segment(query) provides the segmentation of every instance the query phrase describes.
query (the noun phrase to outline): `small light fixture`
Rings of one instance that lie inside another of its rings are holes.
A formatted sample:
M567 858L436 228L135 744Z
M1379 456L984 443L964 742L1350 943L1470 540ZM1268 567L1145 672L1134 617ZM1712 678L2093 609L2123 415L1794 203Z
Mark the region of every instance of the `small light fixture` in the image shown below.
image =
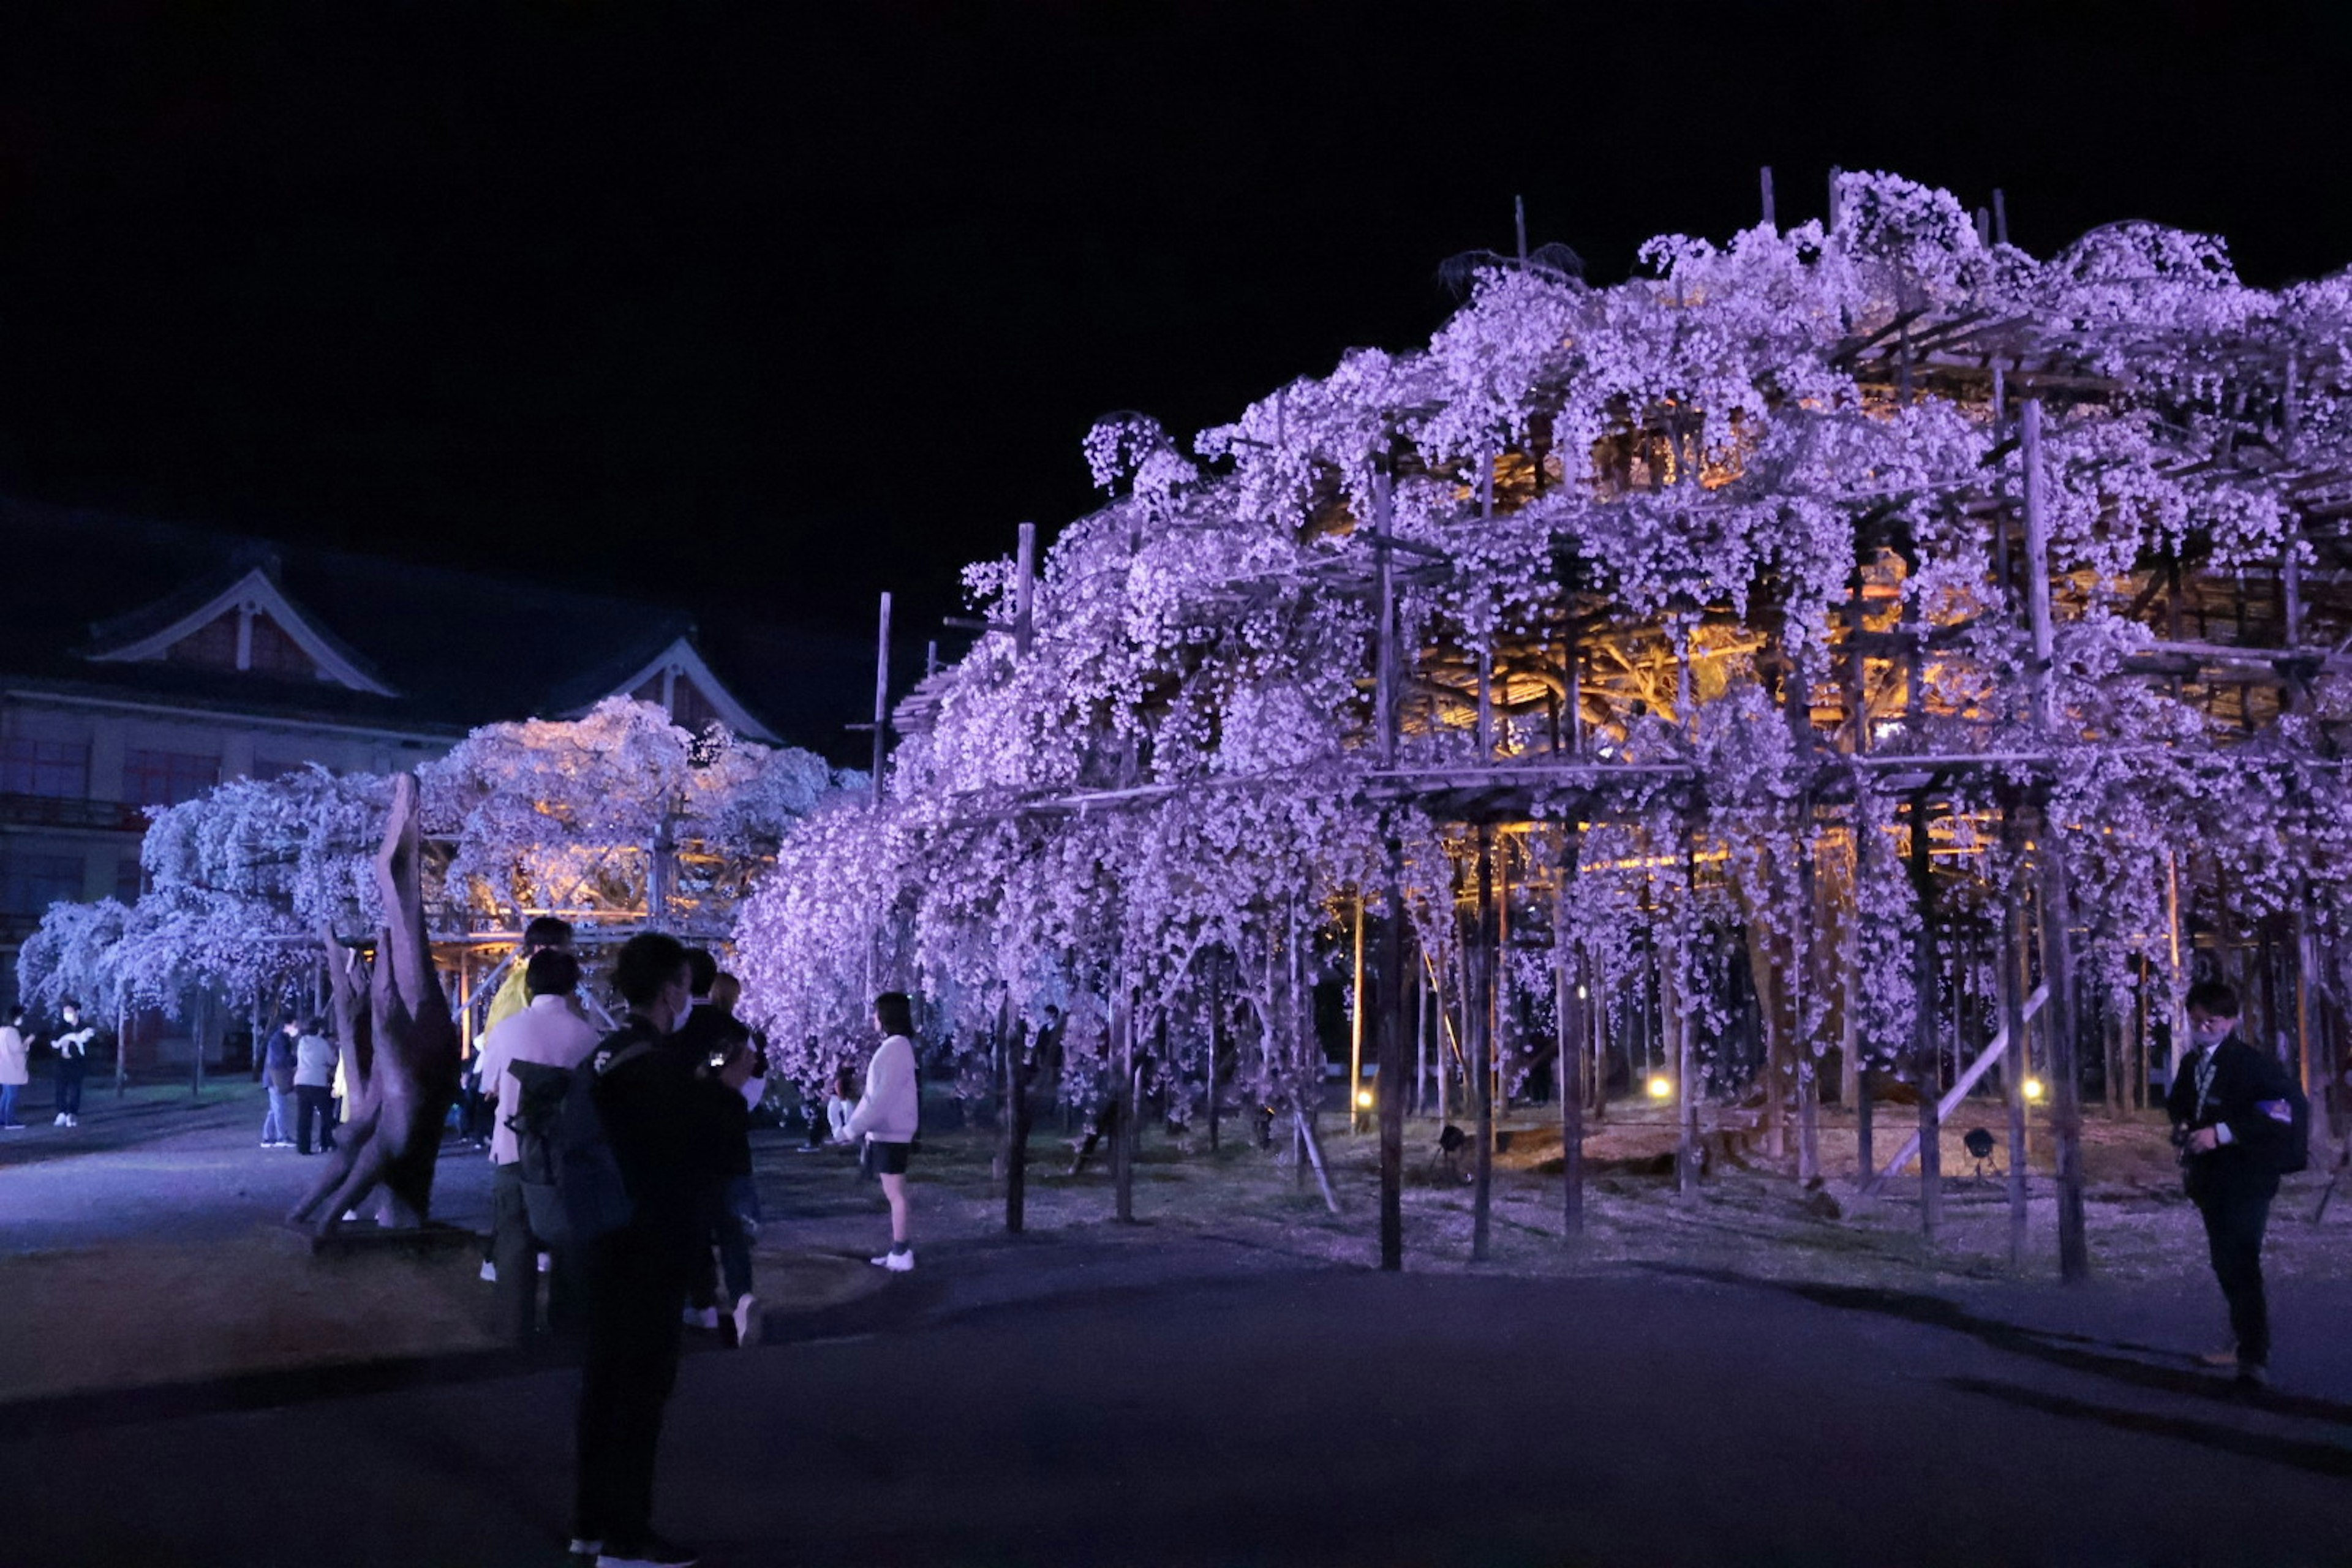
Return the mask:
M1648 1079L1645 1087L1648 1097L1653 1100L1663 1100L1670 1099L1675 1091L1672 1079L1664 1075L1654 1075Z
M2045 1091L2044 1084L2037 1078L2028 1077L2024 1081L2022 1087L2025 1100L2029 1102L2038 1102L2043 1098Z
M1360 1089L1356 1095L1355 1102L1358 1108L1367 1110L1373 1109L1375 1102L1375 1095L1371 1089Z

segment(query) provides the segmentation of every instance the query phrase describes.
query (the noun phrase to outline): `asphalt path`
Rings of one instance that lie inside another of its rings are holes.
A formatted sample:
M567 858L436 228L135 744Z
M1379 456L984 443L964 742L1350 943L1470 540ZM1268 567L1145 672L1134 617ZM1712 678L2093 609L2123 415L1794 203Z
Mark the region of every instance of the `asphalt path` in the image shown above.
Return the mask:
M724 1568L774 1564L1464 1564L2264 1565L2352 1563L2352 1401L2288 1387L2252 1399L2189 1367L2178 1345L2115 1332L2076 1297L1963 1299L1644 1270L1570 1280L1218 1265L1214 1243L1141 1237L940 1245L853 1320L810 1325L797 1342L688 1356L665 1443L658 1522ZM509 1372L480 1359L379 1388L299 1378L161 1405L136 1395L0 1409L1 1564L544 1566L561 1562L573 1375L562 1367ZM2327 1331L2307 1302L2281 1329L2301 1338Z

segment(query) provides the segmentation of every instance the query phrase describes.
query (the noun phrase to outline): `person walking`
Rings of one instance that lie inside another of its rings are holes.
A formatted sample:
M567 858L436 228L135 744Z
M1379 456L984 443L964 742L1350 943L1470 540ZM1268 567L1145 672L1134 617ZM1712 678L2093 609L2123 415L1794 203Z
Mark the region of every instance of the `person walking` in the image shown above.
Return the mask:
M73 1127L79 1126L84 1081L88 1072L89 1049L97 1033L96 1027L82 1023L79 1004L68 1000L60 1008L62 1026L53 1042L57 1054L55 1068L56 1104L56 1126Z
M915 1261L911 1247L906 1173L919 1124L919 1087L911 1037L913 1030L911 1000L905 993L890 992L876 997L874 1021L885 1037L868 1065L864 1096L849 1118L845 1130L849 1142L861 1141L861 1170L879 1177L890 1212L891 1243L888 1251L869 1260L893 1272L911 1271Z
M586 1244L588 1331L576 1424L577 1460L572 1554L604 1568L690 1568L698 1554L656 1534L651 1523L656 1459L666 1405L675 1383L686 1303L698 1252L708 1246L708 1208L719 1180L707 1079L740 1089L741 1077L732 1070L711 1074L707 1059L676 1047L669 1039L690 1008L691 984L687 948L667 934L646 932L630 938L616 956L611 981L630 1011L625 1026L603 1040L589 1059L593 1103L631 1205L628 1222Z
M19 1095L29 1080L27 1043L23 1032L26 1018L23 1008L11 1008L0 1026L0 1131L18 1131L26 1127L17 1115Z
M305 1156L332 1149L331 1100L339 1065L337 1049L326 1037L324 1019L313 1017L296 1040L294 1086L297 1106L297 1153ZM318 1142L313 1146L314 1128Z
M721 1183L715 1194L708 1226L718 1255L718 1268L711 1268L709 1247L703 1253L687 1317L698 1326L715 1330L721 1312L731 1318L739 1348L758 1342L758 1303L752 1293L751 1248L758 1231L759 1207L750 1153L751 1109L765 1095L765 1058L754 1048L751 1030L736 1017L733 1009L740 995L740 979L717 970L715 960L698 951L688 955L696 995L691 1014L676 1036L675 1044L703 1062L705 1070L715 1074L732 1067L739 1052L748 1057L748 1068L739 1089L712 1081L711 1117L719 1139Z
M539 1242L531 1230L523 1188L516 1120L521 1106L520 1084L509 1068L517 1061L572 1068L587 1058L598 1043L597 1031L572 1009L581 967L569 950L550 947L534 953L527 965L528 1005L488 1033L478 1051L485 1103L490 1107L489 1157L493 1166L491 1261L495 1264L496 1315L500 1333L512 1342L527 1342L537 1330ZM550 1252L548 1324L552 1332L570 1332L581 1311L577 1261L569 1247L555 1247Z
M264 1148L294 1148L292 1110L295 1084L297 1043L300 1033L299 1021L289 1018L279 1030L270 1036L264 1049L262 1077L268 1106L261 1131L260 1145Z
M2283 1063L2246 1044L2236 1033L2240 1002L2232 986L2208 980L2190 986L2186 1005L2193 1049L2175 1076L2166 1104L2182 1161L2186 1190L2203 1219L2212 1268L2227 1303L2234 1344L2202 1357L2208 1364L2233 1367L2242 1384L2266 1384L2272 1346L2261 1260L2269 1209L2280 1184L2279 1162L2293 1134L2293 1087Z

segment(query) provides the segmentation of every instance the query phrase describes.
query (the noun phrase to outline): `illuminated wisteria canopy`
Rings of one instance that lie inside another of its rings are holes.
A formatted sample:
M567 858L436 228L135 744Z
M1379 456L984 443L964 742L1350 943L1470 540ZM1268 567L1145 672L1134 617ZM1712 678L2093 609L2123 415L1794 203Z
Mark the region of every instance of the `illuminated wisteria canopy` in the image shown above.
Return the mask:
M865 996L884 978L919 988L939 1037L982 1059L1053 1005L1068 1012L1064 1088L1132 1096L1145 1074L1194 1106L1223 1072L1310 1124L1324 1070L1303 998L1322 975L1353 978L1382 1096L1391 1233L1398 1130L1408 1089L1459 1092L1478 1116L1562 1058L1571 1229L1580 1120L1637 1043L1674 1079L1686 1184L1708 1127L1744 1124L1809 1178L1825 1097L1867 1112L1876 1068L1958 1093L1995 1064L2021 1131L2024 1075L2000 1047L2018 1037L2050 1078L2068 1271L2083 1256L2073 1130L2085 1083L2132 1105L2190 977L2210 969L2246 984L2251 1035L2287 1054L2314 1090L2336 1077L2352 868L2340 768L2352 615L2345 276L2273 291L2242 285L2220 239L2132 222L2097 229L2047 260L2000 243L1953 195L1885 174L1843 175L1830 222L1650 242L1639 278L1599 288L1556 248L1484 261L1458 313L1418 352L1358 351L1181 446L1141 416L1104 420L1086 446L1108 503L1064 529L1032 579L1012 560L971 568L971 598L999 628L904 704L884 803L823 812L785 842L737 931L750 999L784 1068L811 1081L860 1046ZM1919 1094L1925 1222L1935 1225L1937 1092Z

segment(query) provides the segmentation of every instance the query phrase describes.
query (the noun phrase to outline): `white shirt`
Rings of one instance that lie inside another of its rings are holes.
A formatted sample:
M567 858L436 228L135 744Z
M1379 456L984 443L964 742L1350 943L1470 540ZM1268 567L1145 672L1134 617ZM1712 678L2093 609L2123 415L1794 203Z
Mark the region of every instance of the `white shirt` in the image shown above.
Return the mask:
M911 1142L919 1130L919 1088L912 1043L906 1036L894 1035L887 1037L875 1054L867 1073L865 1094L847 1122L845 1131L853 1141L862 1136L881 1142Z
M520 1110L520 1082L507 1068L516 1061L571 1068L590 1057L601 1037L597 1029L571 1010L569 996L554 994L532 997L524 1011L509 1016L484 1037L479 1047L478 1068L482 1089L497 1098L489 1156L495 1165L513 1164L520 1161L519 1141L509 1120Z

